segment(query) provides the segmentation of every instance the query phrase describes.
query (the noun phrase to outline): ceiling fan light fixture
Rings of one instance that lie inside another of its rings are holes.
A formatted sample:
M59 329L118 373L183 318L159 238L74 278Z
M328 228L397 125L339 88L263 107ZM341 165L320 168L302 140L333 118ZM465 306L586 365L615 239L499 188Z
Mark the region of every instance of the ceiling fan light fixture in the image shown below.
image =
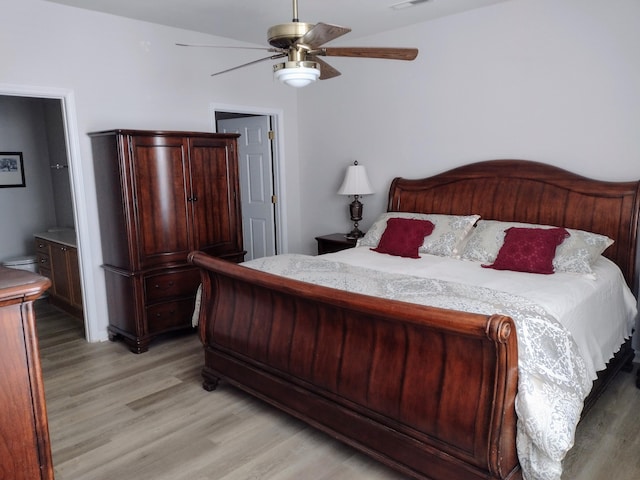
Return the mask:
M273 66L274 74L275 78L286 85L298 88L304 87L318 80L321 72L320 71L318 63L307 61L287 61Z

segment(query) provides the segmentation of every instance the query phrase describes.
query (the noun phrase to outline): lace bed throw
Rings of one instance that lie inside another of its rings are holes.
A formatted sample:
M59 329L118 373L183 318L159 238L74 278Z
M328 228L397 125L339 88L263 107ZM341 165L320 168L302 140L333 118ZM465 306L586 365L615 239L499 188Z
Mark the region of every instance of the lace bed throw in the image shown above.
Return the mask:
M517 451L525 480L560 480L562 471L562 459L573 444L575 429L581 414L584 399L593 385L587 376L584 362L569 332L543 308L522 297L486 288L433 279L392 274L309 256L290 254L252 260L242 265L259 270L302 281L363 294L442 308L489 315L497 313L510 316L516 324L519 355L519 382L515 406L518 419L517 430Z

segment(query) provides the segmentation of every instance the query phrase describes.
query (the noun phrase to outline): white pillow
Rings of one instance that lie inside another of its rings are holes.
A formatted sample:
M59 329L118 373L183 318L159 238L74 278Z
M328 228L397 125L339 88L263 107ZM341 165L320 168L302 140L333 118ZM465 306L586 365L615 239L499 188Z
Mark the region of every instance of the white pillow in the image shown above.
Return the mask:
M430 235L425 237L423 245L419 248L419 252L435 255L449 257L458 255L458 247L470 231L480 216L474 215L463 216L439 214L427 214L404 212L386 212L379 216L363 238L358 240L357 245L362 246L377 247L381 237L385 230L388 218L407 218L431 221L434 225L434 230Z
M557 248L553 263L555 272L569 272L593 275L592 265L607 247L613 244L613 240L606 236L589 232L566 228L571 237L565 239ZM486 263L493 263L504 241L505 230L511 227L538 228L554 228L553 226L522 223L518 222L505 222L490 220L480 220L469 237L461 253L462 259Z

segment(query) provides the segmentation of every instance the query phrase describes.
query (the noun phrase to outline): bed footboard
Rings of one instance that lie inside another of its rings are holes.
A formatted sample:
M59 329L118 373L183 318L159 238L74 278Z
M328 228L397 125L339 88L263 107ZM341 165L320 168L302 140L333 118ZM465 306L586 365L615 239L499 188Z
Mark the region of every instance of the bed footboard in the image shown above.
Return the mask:
M438 480L521 479L516 450L516 418L514 404L517 387L517 346L513 320L507 316L468 314L349 293L275 276L194 252L188 260L202 269L203 295L199 329L205 352L204 387L213 390L221 378L413 478Z

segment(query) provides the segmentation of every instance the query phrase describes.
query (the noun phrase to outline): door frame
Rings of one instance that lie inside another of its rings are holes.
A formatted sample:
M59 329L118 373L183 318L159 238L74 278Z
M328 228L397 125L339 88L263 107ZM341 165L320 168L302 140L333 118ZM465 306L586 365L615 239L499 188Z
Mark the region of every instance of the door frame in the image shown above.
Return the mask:
M250 115L265 116L270 116L273 128L276 133L273 145L273 155L272 155L274 183L274 194L277 199L275 206L275 222L277 254L288 253L287 229L286 216L286 206L284 156L284 131L283 112L281 109L212 103L210 107L211 123L213 132L217 132L216 117L216 112Z
M81 160L74 94L72 90L56 88L0 84L0 95L60 100L63 119L63 128L65 136L67 157L77 242L83 303L85 334L86 340L90 342L100 341L106 339L106 333L98 332L96 288L91 268L92 255L84 178L85 174Z

